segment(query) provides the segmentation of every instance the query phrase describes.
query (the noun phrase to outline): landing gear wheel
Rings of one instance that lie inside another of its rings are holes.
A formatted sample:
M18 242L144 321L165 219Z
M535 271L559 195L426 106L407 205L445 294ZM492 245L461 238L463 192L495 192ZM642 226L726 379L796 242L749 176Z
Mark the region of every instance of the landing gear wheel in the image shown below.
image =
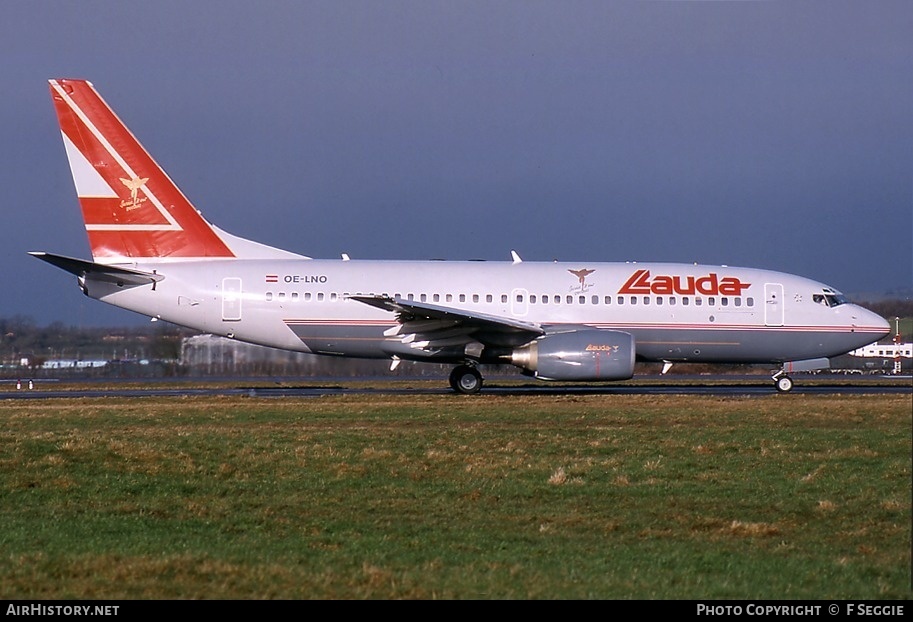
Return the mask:
M483 383L482 376L476 368L468 365L459 365L453 369L449 378L450 386L455 392L463 394L474 394L480 391Z
M777 390L782 393L787 393L791 391L793 387L793 382L790 376L782 375L775 379L775 385Z

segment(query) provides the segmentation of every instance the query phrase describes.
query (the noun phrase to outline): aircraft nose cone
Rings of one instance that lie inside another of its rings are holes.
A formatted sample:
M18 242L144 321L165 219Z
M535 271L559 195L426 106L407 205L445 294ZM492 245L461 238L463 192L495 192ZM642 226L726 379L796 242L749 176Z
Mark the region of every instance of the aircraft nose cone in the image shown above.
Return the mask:
M890 324L886 319L871 311L862 307L857 307L856 311L852 316L854 324L857 327L866 329L874 333L878 333L876 341L888 335L891 330Z
M884 318L874 313L870 312L873 324L883 330L885 335L889 334L891 330L889 322Z

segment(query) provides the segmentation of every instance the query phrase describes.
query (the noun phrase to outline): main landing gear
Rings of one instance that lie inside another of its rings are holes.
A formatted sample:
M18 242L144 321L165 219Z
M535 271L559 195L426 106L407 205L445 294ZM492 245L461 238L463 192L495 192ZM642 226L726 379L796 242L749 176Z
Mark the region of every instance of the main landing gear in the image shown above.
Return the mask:
M781 369L772 376L773 381L774 380L777 391L781 393L789 393L793 388L793 380L786 374L785 370Z
M462 394L476 394L481 390L483 382L481 374L474 366L464 364L458 366L453 369L449 377L450 386L456 392Z

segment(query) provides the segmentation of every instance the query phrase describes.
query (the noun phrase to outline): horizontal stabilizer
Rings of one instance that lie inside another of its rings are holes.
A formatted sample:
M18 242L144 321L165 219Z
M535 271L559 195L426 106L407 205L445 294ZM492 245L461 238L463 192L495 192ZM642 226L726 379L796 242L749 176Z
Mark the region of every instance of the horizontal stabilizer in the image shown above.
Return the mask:
M74 258L42 252L30 252L29 254L55 266L78 277L89 278L93 280L104 281L118 284L141 285L155 284L165 278L159 274L91 262Z

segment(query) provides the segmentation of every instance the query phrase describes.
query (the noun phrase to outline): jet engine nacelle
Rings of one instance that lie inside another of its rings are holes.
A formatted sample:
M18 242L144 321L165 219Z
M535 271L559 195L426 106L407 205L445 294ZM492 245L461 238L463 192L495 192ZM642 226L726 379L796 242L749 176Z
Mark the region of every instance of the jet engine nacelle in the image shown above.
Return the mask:
M584 381L619 380L629 379L633 376L635 359L635 342L632 334L620 331L599 329L584 329L567 332L548 334L512 352L511 362L543 380Z

